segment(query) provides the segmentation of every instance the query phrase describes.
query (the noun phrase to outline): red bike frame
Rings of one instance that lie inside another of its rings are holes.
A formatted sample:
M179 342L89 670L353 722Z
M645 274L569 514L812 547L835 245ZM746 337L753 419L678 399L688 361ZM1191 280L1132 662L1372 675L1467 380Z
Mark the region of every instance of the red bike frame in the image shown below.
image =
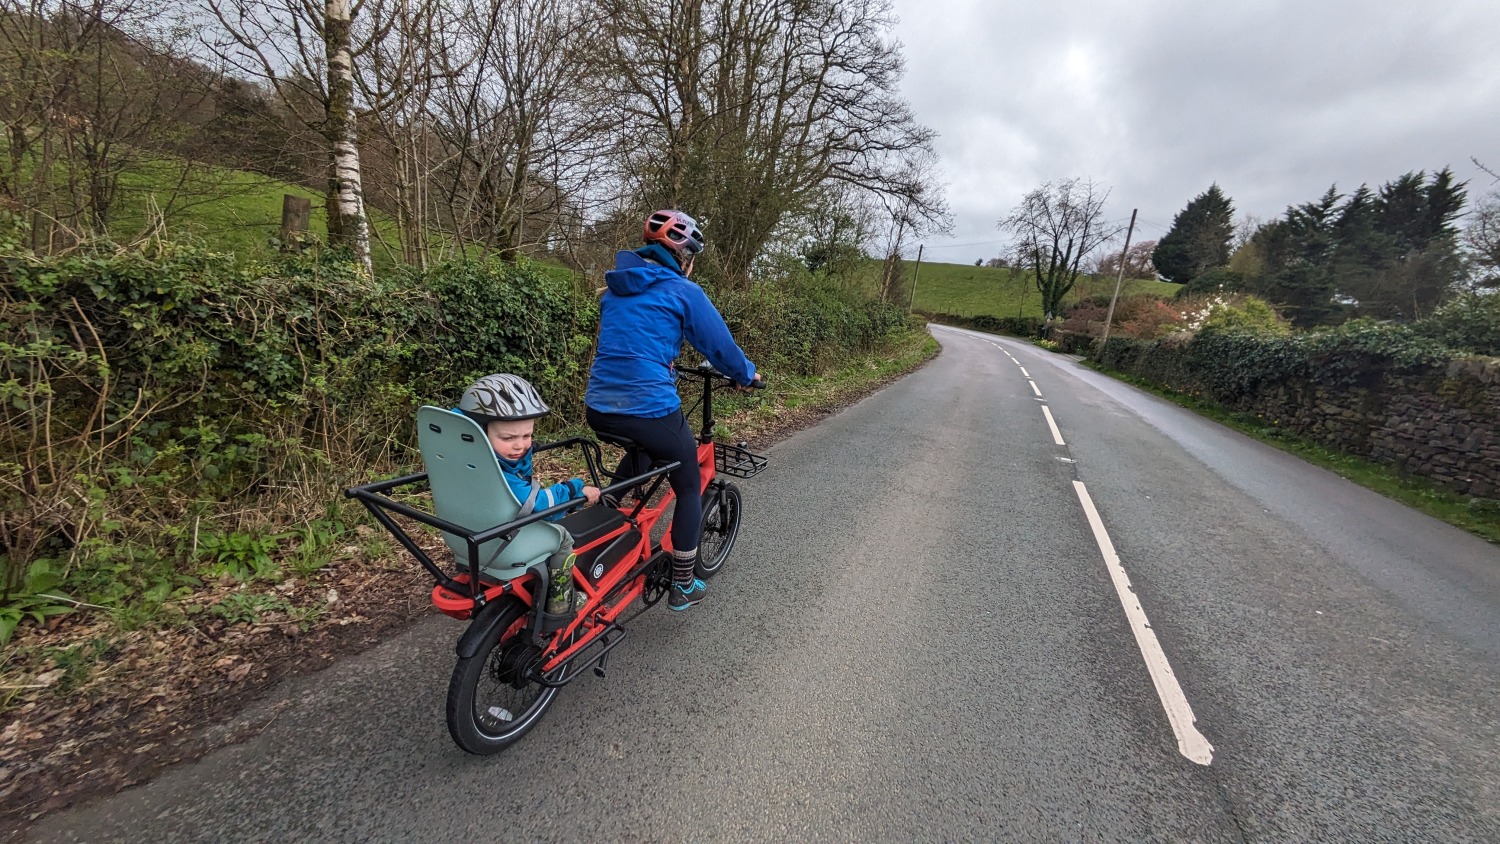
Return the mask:
M468 572L448 577L390 516L394 512L463 538L469 544L469 559L480 559L479 546L496 541L508 542L524 525L583 507L579 499L495 527L475 532L387 498L385 492L427 479L425 473L352 488L345 495L360 499L380 523L435 577L431 598L435 608L452 617L473 622L458 646L464 656L467 642L481 638L484 607L508 594L520 599L531 611L514 622L502 637L502 642L530 631L543 651L535 679L545 685L564 685L582 671L565 668L585 651L599 644L603 648L588 661L602 674L605 655L625 637L620 618L637 598L651 606L664 595L670 578L671 539L667 533L659 547L653 547L650 534L676 500L669 486L654 505L647 506L669 473L680 464L674 462L610 485L601 492L622 499L632 491L638 499L633 506L619 506L620 519L597 536L591 536L574 550L580 562L612 550L611 546L635 532L634 541L597 581L580 565L574 567L574 585L587 598L574 617L558 629L546 631L542 611L546 593L546 574L534 571L508 581L474 580ZM702 423L696 455L700 472L700 495L707 491L721 468L744 478L763 467L766 460L737 446L713 442L712 392L714 379L724 377L705 365L682 373L703 379ZM561 447L580 447L595 485L599 484L602 456L595 442L578 437L535 447L538 452Z

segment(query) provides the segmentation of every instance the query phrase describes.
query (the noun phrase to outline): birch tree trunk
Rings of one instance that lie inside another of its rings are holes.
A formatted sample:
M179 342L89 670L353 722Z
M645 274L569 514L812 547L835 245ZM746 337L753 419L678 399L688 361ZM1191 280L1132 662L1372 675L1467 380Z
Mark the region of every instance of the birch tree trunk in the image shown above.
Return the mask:
M354 105L354 82L351 43L352 19L349 0L327 0L325 8L325 38L327 61L327 89L325 135L329 142L331 154L327 211L330 242L349 246L368 274L373 275L368 224L365 211Z

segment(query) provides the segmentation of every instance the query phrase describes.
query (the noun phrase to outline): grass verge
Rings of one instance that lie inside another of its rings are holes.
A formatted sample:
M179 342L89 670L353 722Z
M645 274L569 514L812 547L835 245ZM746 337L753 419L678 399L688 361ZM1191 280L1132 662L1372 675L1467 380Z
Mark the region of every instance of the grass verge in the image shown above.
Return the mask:
M1103 368L1090 361L1083 361L1091 368L1148 392L1330 471L1348 480L1478 536L1492 543L1500 544L1500 501L1467 496L1437 486L1423 478L1402 474L1383 464L1326 448L1299 438L1249 413L1231 411L1198 397L1183 394L1131 375Z

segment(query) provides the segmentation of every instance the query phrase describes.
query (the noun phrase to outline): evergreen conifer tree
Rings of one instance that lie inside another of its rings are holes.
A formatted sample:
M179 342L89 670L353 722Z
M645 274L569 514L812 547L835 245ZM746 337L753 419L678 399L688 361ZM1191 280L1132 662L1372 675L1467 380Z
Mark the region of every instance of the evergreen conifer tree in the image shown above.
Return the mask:
M1337 260L1334 267L1340 292L1357 302L1360 313L1384 319L1416 320L1430 313L1462 279L1462 267L1454 223L1466 200L1463 183L1455 183L1451 171L1447 167L1428 178L1424 172L1408 173L1384 185L1376 195L1353 196L1341 212L1341 225L1337 233ZM1356 197L1366 200L1355 208Z
M1171 229L1161 238L1151 257L1158 273L1170 281L1188 285L1212 268L1227 265L1230 254L1230 243L1233 233L1233 204L1214 183L1202 194L1192 200L1174 219Z
M1336 321L1341 308L1336 299L1335 275L1332 268L1336 241L1337 207L1341 197L1332 185L1319 201L1288 208L1285 218L1262 226L1252 239L1262 261L1262 272L1247 283L1248 290L1287 307L1287 315L1300 327L1310 327Z

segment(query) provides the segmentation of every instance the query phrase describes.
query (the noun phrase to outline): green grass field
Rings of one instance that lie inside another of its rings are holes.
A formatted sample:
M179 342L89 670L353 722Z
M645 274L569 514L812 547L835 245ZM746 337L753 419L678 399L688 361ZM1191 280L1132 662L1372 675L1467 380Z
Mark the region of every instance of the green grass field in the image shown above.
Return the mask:
M324 196L321 192L254 173L194 163L168 156L154 154L131 165L122 173L108 224L108 237L119 243L132 243L147 233L151 214L163 214L168 238L176 241L198 241L212 250L234 254L242 264L271 254L279 231L285 193L311 200L309 234L326 242L327 233ZM394 218L370 208L372 258L377 268L394 266L399 260L400 239ZM59 188L68 183L69 175L60 163L53 176ZM22 178L30 180L32 173L23 165ZM7 148L0 142L0 153Z
M920 311L968 316L988 315L1000 317L1042 316L1040 296L1029 276L1005 269L968 265L923 262L919 270L913 308ZM1109 295L1113 291L1114 279L1082 276L1064 301L1070 302L1096 295ZM1147 293L1167 297L1174 295L1181 285L1158 281L1126 279L1120 294ZM913 266L908 264L908 274Z
M167 230L173 239L196 239L216 250L233 253L241 262L271 253L273 239L279 234L284 194L310 199L312 206L308 233L326 242L327 232L323 193L253 173L195 164L172 159L149 160L121 175L121 198L109 230L115 239L127 242L141 235L147 225L147 211L153 207L165 214ZM372 257L377 267L394 265L399 256L399 234L394 219L371 208Z

